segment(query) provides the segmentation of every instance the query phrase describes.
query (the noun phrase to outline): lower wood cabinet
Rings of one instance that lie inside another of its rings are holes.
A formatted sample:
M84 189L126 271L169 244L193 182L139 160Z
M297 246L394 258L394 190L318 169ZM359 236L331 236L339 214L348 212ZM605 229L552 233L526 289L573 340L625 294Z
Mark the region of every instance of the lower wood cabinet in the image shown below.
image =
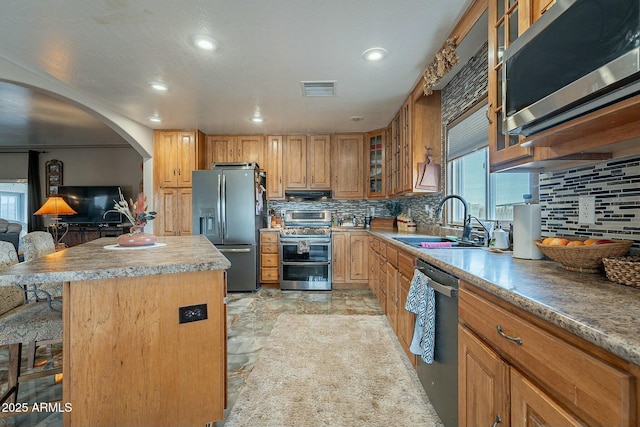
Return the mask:
M161 236L169 236L192 235L192 188L161 188L157 190L156 199L157 215L154 221L154 234Z
M367 263L368 259L368 232L333 232L332 237L332 283L340 285L343 284L352 287L360 287L368 284L368 275L369 275Z
M626 369L632 369L629 364L595 346L470 285L462 282L459 295L459 426L489 425L499 421L499 426L554 426L605 425L628 426L637 425L636 404L636 378Z
M279 231L260 231L260 282L267 284L279 284L280 280L279 273L280 254L279 253Z

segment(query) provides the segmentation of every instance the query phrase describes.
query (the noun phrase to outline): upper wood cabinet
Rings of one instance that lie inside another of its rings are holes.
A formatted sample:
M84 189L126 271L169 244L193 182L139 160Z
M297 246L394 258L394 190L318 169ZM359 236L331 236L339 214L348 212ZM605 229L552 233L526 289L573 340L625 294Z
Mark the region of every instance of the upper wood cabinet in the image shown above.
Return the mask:
M266 173L267 187L267 200L280 200L284 199L283 158L283 153L284 137L280 135L278 136L267 136L266 141L266 163L264 169Z
M386 172L385 168L386 164L385 151L386 129L382 129L371 132L365 134L366 148L367 152L366 155L368 159L367 188L367 198L377 198L386 196Z
M331 189L331 154L330 135L286 135L284 143L284 163L285 189Z
M264 137L261 135L208 135L206 139L206 169L210 168L211 164L218 162L224 163L229 162L255 162L263 169L266 162Z
M154 177L155 187L159 188L172 187L191 187L191 172L201 168L204 156L204 135L199 131L154 131Z
M365 173L364 172L364 154L365 148L362 134L335 134L332 140L331 148L332 162L331 168L332 176L333 199L363 199L365 195L364 186Z
M389 140L386 146L387 166L392 169L386 171L387 181L387 196L403 195L413 193L428 193L434 191L426 191L417 187L422 177L420 164L426 162L428 150L430 148L433 161L439 162L441 150L441 91L434 91L430 96L425 96L420 83L409 96L387 130Z
M491 169L493 171L499 170L505 166L526 162L532 159L533 153L532 148L521 146L519 136L503 134L502 129L502 87L503 53L530 25L532 21L532 14L530 0L489 0L488 5L488 92L489 146Z

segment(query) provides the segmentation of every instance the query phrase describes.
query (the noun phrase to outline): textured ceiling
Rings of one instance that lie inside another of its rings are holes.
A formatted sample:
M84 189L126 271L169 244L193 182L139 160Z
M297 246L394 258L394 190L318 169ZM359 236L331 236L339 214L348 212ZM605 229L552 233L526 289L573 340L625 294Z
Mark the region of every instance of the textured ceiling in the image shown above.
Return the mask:
M23 0L2 2L0 14L0 57L38 76L58 82L114 112L152 128L199 129L208 134L227 133L361 132L387 125L472 0L183 0ZM105 125L58 97L7 83L0 83L0 147L55 145L123 144L123 140ZM337 80L335 98L302 97L300 82L304 80ZM190 43L195 34L210 34L220 45L214 53L197 50ZM389 52L385 62L369 63L360 57L367 48L382 46ZM149 89L149 81L164 81L170 89L162 94ZM260 126L248 120L258 109L265 121ZM157 114L163 123L153 124L147 118ZM352 115L365 117L363 121L351 121Z

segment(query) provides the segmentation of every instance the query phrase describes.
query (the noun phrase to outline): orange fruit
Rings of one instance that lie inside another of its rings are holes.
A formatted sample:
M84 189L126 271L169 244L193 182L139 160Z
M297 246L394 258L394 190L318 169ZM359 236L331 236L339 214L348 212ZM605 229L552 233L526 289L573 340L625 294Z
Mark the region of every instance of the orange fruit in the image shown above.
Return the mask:
M566 245L569 246L584 246L584 243L581 241L571 241Z
M544 241L540 242L544 245L548 245L552 243L550 242L555 238L553 237L548 237L542 240Z
M592 238L588 239L584 241L584 245L591 245L595 243L595 242L599 240L597 239Z
M569 240L564 238L553 238L549 244L553 246L566 246L569 242Z

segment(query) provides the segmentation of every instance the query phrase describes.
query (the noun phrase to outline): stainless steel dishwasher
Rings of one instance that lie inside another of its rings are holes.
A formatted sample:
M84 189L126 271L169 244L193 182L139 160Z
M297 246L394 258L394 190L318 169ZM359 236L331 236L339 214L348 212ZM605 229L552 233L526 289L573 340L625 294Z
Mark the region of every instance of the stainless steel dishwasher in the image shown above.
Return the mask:
M435 290L435 308L436 312L434 362L428 365L418 356L417 374L434 408L446 427L453 427L458 425L458 350L457 346L458 298L459 279L421 260L417 260L417 268L430 278L429 285Z

